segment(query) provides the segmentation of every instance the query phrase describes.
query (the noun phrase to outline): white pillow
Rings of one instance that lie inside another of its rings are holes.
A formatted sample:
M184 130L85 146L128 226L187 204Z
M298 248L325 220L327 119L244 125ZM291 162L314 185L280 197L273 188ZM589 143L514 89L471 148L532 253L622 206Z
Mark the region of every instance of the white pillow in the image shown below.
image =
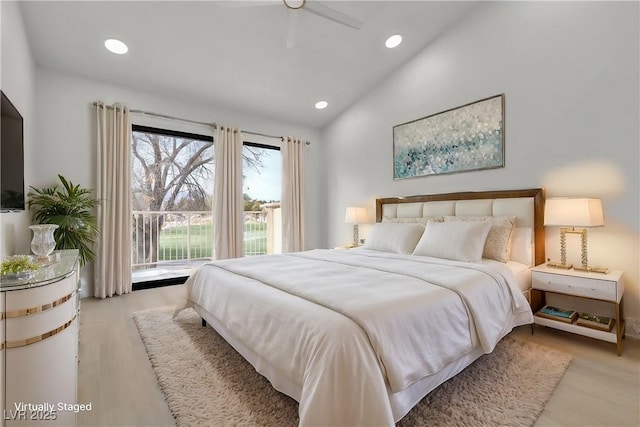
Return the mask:
M516 220L516 216L446 216L444 221L487 221L491 223L491 228L487 237L483 251L483 258L496 260L502 262L507 262L510 258L514 225Z
M375 223L368 236L362 248L373 250L405 254L411 254L413 251L425 228L424 224L406 223Z
M528 227L515 227L513 231L512 244L512 249L510 259L529 266L533 266L532 255L532 228Z
M465 222L452 221L443 223L433 222L428 222L424 232L412 255L418 255L436 257L468 262L481 262L484 245L491 226L490 222Z

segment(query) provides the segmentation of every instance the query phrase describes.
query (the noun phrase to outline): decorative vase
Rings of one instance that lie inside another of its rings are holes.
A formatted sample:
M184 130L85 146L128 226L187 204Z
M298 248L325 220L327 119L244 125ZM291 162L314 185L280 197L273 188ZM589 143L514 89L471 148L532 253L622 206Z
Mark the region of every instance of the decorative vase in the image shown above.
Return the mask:
M56 243L54 237L54 232L58 227L58 225L52 224L41 224L39 225L33 225L29 227L33 232L33 237L31 243L31 249L34 254L37 255L38 259L49 259L49 254L55 249Z

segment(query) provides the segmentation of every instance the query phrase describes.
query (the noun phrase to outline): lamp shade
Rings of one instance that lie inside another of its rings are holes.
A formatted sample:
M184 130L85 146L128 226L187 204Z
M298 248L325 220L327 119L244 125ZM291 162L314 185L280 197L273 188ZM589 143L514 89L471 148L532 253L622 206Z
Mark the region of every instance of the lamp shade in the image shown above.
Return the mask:
M604 225L603 213L601 200L594 198L552 198L547 200L545 204L544 225L549 226L582 227L598 227Z
M367 221L367 215L365 207L347 207L345 215L345 223L352 223L356 224L363 223Z

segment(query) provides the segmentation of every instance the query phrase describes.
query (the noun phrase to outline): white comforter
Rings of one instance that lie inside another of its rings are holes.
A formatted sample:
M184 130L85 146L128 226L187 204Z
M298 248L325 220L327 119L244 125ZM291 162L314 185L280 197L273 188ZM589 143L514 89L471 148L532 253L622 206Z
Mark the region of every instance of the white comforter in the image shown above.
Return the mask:
M299 400L300 425L393 425L394 421L388 398L389 393L399 392L415 382L438 371L480 345L486 353L491 352L498 341L515 326L532 322L531 311L507 267L455 262L425 257L404 256L364 250L338 251L315 250L295 254L263 256L213 262L202 267L187 281L188 295L185 306L196 305L205 309L248 349L259 356L260 361L285 380L270 378L274 384L290 384L280 388Z

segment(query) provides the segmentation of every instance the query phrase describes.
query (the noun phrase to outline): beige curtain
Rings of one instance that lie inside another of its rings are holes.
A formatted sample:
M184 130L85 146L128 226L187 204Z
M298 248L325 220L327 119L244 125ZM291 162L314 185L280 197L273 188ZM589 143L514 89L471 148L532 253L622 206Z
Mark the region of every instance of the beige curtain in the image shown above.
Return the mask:
M131 271L131 234L132 230L131 217L131 123L128 107L117 104L110 106L96 102L97 154L97 178L96 193L100 204L97 211L97 220L101 235L96 244L96 259L94 269L94 297L104 298L127 293L132 290Z
M214 234L214 259L238 258L243 256L243 243L244 237L243 222L243 198L242 187L243 183L242 166L242 152L243 148L240 129L218 126L217 137L214 142L215 152L215 174L213 208Z
M282 197L281 204L283 236L282 237L282 246L283 252L293 252L305 250L304 241L304 167L305 155L304 151L305 143L298 139L292 137L288 137L284 139L281 150L283 168L282 179Z

